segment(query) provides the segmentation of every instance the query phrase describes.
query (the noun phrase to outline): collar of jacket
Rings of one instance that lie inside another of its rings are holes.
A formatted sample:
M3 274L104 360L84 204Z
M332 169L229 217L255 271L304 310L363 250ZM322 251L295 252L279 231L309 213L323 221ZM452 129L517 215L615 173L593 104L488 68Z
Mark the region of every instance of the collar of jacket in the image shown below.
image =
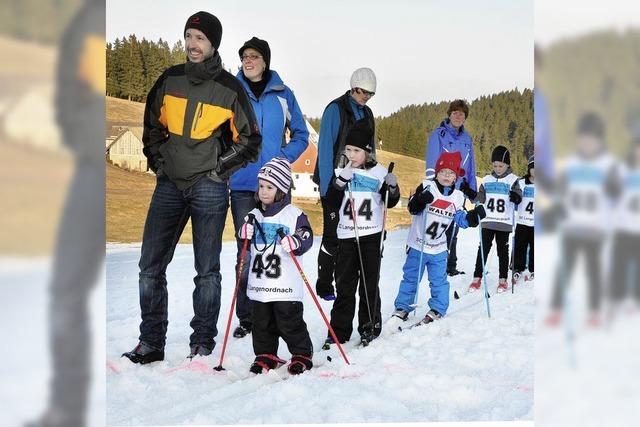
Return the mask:
M185 64L185 72L189 82L194 85L198 85L207 80L210 80L216 77L222 70L222 60L217 50L212 57L200 63L193 63L189 61Z
M455 137L463 134L465 131L464 125L461 126L459 130L457 130L451 125L450 120L448 117L441 122L440 127L444 128L448 132L453 136Z
M291 203L291 197L288 193L283 200L274 203L270 205L264 210L261 202L259 205L259 209L263 214L264 217L269 217L273 216L277 214L285 207Z
M263 94L273 91L283 91L285 88L284 84L278 73L274 70L270 69L270 79L265 88ZM241 83L248 95L253 99L257 101L254 95L251 91L248 84L245 79L241 68L236 75L237 80Z
M350 91L346 93L348 93L348 97L352 110L356 111L355 110L357 109L364 117L364 106L361 105L357 103L355 99L351 96Z
M499 179L505 177L511 173L512 173L512 169L511 166L508 166L504 173L505 174L503 174L499 176L494 172L496 171L492 171L491 175L495 178Z
M435 177L433 180L441 194L445 196L449 196L453 191L455 188L455 181L452 186L448 186L446 187L439 183Z

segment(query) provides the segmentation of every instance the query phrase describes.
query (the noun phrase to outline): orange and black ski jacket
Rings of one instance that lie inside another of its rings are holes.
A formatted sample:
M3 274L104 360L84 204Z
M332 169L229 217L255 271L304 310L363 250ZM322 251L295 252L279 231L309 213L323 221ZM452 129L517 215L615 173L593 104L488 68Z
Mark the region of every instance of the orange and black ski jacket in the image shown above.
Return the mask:
M257 122L249 99L244 89L234 76L223 69L220 57L217 51L213 57L201 63L188 63L170 67L161 75L147 96L144 118L143 150L151 169L158 174L159 169L171 179L180 190L186 189L195 184L200 177L214 171L219 178L226 180L233 172L258 158L262 140Z

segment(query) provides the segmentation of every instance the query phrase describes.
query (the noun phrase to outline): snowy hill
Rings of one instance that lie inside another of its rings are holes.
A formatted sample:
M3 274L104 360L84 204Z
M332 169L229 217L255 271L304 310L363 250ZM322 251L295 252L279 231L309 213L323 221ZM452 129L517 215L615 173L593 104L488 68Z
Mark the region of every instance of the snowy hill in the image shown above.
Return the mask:
M249 376L248 369L254 357L250 338L240 339L230 338L224 362L226 371L219 373L211 369L218 364L234 283L235 244L224 243L221 258L223 280L222 303L218 324L217 345L212 355L187 364L189 325L192 314L191 297L194 274L191 245L179 245L167 273L169 285L169 326L164 361L145 366L134 365L119 355L137 344L139 317L137 267L140 245L110 245L107 250L107 425L137 425L311 423L533 420L534 346L534 290L531 284L519 286L514 293L496 294L497 260L494 249L490 255L488 279L492 318L488 319L482 293L464 294L471 278L478 241L478 229L461 230L458 241L458 267L468 273L451 279L452 290L463 296L458 300L451 298L448 316L433 324L393 334L383 326L383 335L365 348L356 348L357 334L344 346L351 364L347 366L336 349L320 351L327 329L309 295L305 296L305 317L315 349L314 364L318 367L298 377L290 377L282 370L259 376ZM392 311L404 261L407 230L389 233L382 270L381 287L382 310L385 320ZM315 267L319 242L317 238L314 247L304 260L305 271L314 287L316 275ZM427 310L428 288L426 281L422 284L417 315L409 318L411 323L423 317ZM288 360L290 356L281 340L279 356ZM332 303L322 301L323 308L328 315Z

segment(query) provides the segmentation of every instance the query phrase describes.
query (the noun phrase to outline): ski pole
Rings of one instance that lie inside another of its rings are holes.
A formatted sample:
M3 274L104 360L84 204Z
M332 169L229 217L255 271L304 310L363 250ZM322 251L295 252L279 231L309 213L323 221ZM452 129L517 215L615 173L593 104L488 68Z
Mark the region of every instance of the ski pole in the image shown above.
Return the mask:
M415 295L414 296L414 302L411 307L414 307L414 317L415 315L415 307L417 306L417 302L419 294L423 265L423 257L425 242L425 234L427 213L423 210L422 214L423 218L421 229L421 238L422 236L421 244L421 248L419 258L419 265L418 276ZM424 191L430 191L430 185L428 185Z
M511 293L514 294L515 280L514 276L515 270L515 238L516 232L515 228L516 226L515 221L515 217L517 214L517 205L514 204L514 213L512 219L512 226L513 234L512 238L511 257L511 266L512 280Z
M362 283L364 287L365 299L367 307L370 325L373 329L373 321L368 294L364 266L360 244L359 235L357 224L355 204L352 193L350 183L347 183L347 188L349 196L349 200L351 208L351 215L353 223L357 249L359 259L360 267L360 278L362 279ZM371 331L373 334L373 330Z
M382 255L384 246L385 230L387 214L387 209L389 192L389 188L387 185L387 191L385 192L385 196L383 210L383 214L382 229L380 241L380 255L378 272L377 283L374 299L374 307L373 314L377 313L377 304L379 288L380 284L379 284L381 273ZM392 173L395 165L394 162L391 162L388 168L388 173Z
M236 284L231 304L224 338L223 345L220 358L219 365L213 368L214 370L219 371L225 370L222 365L224 357L228 339L234 309L240 284L241 277L244 266L244 263L249 241L250 240L245 238L242 249L240 262L238 268ZM248 223L252 224L255 218L253 214L248 214Z
M351 364L350 363L336 335L318 301L316 297L302 268L299 263L297 258L293 252L289 253L301 276L310 294L324 321L327 326L330 333L333 339L337 345L342 356L347 364ZM282 240L285 236L284 232L281 227L278 231L278 234Z
M482 227L480 223L479 226L480 248L482 267L482 274L484 286L484 297L486 305L488 317L491 318L489 300L489 295L487 282L485 270L485 260L483 244ZM478 205L476 202L476 206Z

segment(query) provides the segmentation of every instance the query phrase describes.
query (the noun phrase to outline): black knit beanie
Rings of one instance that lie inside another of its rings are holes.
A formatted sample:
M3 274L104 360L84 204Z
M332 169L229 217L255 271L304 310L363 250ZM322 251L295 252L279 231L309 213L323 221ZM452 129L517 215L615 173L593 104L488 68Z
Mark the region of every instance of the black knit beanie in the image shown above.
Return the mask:
M505 146L499 145L494 148L492 152L491 159L492 162L497 161L499 161L507 164L510 165L510 155L509 151Z
M217 17L207 12L200 11L189 17L185 25L183 35L186 36L187 29L192 28L202 31L217 51L220 45L222 34L222 27L220 22Z
M605 135L605 124L601 117L596 113L592 112L588 112L581 115L578 124L578 135L592 135L597 137L603 139Z
M243 54L244 50L248 48L252 48L259 52L262 56L266 66L266 70L269 70L271 54L269 45L267 41L258 38L254 36L249 40L245 42L238 52L241 59Z
M355 122L354 124L348 132L346 140L346 145L350 145L355 146L364 150L370 153L373 151L372 142L373 133L371 128L368 123L366 119L362 119Z

